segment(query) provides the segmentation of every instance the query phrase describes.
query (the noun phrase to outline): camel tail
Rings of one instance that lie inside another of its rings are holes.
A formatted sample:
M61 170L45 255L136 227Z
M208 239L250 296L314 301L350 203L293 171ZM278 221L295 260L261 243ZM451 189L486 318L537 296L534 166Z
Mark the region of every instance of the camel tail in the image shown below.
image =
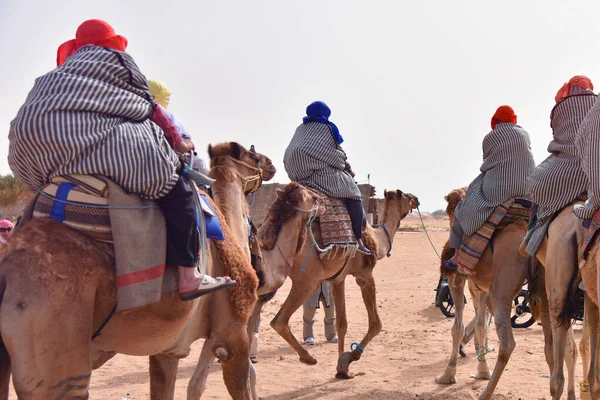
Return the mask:
M530 307L531 313L535 320L539 321L541 317L541 303L539 293L540 285L545 283L540 281L539 269L541 265L537 258L533 256L529 256L529 261L528 266L526 272L526 276L528 284L528 300Z
M578 311L577 290L578 285L581 280L580 270L578 266L577 251L573 252L573 259L571 263L572 273L569 283L564 305L562 310L558 317L558 322L559 326L566 324L571 324L576 318ZM570 245L572 249L577 249L577 239L574 234L571 238L571 243ZM566 265L563 267L567 268L570 266Z

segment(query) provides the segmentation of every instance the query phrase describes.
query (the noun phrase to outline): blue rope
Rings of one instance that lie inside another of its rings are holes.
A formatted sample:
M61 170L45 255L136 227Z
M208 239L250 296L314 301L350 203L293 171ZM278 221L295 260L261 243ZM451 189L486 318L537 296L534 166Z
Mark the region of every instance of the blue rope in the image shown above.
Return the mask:
M90 208L101 209L146 209L159 208L159 206L121 206L99 205L94 205L86 203L75 202L66 200L62 200L54 196L48 194L40 190L37 190L40 194L51 199L56 202L77 206Z
M309 250L309 254L302 267L301 272L304 273L307 265L311 258L312 254L314 248L317 247L315 243L313 243L310 248Z
M364 348L361 344L357 342L353 342L350 346L351 351L357 351L362 355L364 352Z

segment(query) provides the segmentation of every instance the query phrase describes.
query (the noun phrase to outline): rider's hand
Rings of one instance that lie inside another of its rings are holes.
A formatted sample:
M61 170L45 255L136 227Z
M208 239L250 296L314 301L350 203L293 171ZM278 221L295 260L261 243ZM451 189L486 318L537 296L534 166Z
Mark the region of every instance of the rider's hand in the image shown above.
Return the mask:
M195 150L195 147L192 141L188 139L183 139L174 149L176 152L181 153L187 153L193 150Z

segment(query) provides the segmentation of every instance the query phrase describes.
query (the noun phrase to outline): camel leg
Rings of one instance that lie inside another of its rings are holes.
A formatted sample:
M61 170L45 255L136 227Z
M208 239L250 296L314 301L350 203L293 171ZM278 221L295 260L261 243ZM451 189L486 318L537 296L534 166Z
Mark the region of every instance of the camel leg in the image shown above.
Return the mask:
M355 277L357 283L360 287L363 299L368 315L369 327L367 333L360 343L358 347L350 352L343 353L339 356L336 378L348 379L354 377L349 371L349 363L359 360L364 350L368 344L375 336L379 334L382 328L382 324L377 309L375 282L373 276L373 267L361 269L361 275Z
M587 363L582 352L582 357L584 360L584 372L587 366L588 373L583 375L589 385L589 392L592 400L596 400L600 399L600 369L598 363L600 359L598 356L598 342L599 324L600 322L598 306L590 299L586 292L584 307L584 333L581 340L583 342L587 337L588 353L589 351Z
M237 347L234 351L233 357L231 357L225 360L222 360L221 364L223 371L223 376L225 384L232 399L237 400L251 400L251 393L249 389L250 369L251 363L249 359L249 343L246 343L246 345ZM247 332L244 329L243 336L239 336L239 340L248 342Z
M464 334L463 311L464 313L464 288L466 280L466 277L459 273L454 273L448 277L449 286L455 306L455 316L452 331L453 344L448 364L444 373L435 379L435 383L446 384L456 383L456 369L460 342Z
M150 396L151 400L170 400L174 399L175 389L175 381L176 381L179 358L168 355L158 354L149 357L150 387Z
M567 366L568 376L568 392L567 390L569 400L576 400L575 389L575 372L578 353L573 331L572 326L570 326L567 335L566 347L565 356L565 362Z
M511 290L508 298L507 293L491 293L492 299L492 306L496 329L500 342L496 364L489 382L486 388L480 397L480 400L488 400L492 398L492 395L509 360L510 356L516 345L514 339L511 325L510 316L513 296L510 296L510 294L517 293L518 288L522 285L524 277L514 285L502 286L507 287L513 286L516 289L512 291ZM506 277L505 283L510 283L510 278ZM519 280L518 277L511 280Z
M203 344L200 356L196 367L188 385L187 394L187 400L196 400L200 399L206 388L206 384L211 368L214 363L215 357L212 351L213 343L211 339L206 339Z
M10 387L11 365L10 357L4 344L0 337L0 400L8 400L9 393Z
M490 373L486 358L487 350L488 352L486 339L487 337L487 306L486 302L487 298L487 294L479 288L473 287L473 303L476 314L474 319L476 320L476 326L475 343L480 344L477 349L477 372L473 377L476 379L490 380Z
M297 280L292 282L292 287L287 297L282 306L271 322L271 327L296 350L301 362L309 365L313 365L318 362L302 347L293 334L289 326L289 321L294 312L301 307L312 291L314 291L320 282L312 279L308 274L304 274L307 276L302 276L303 280Z
M336 329L338 337L338 355L340 356L344 353L345 345L345 338L347 331L347 318L345 298L345 281L334 283L331 284L336 315Z
M554 367L553 342L551 318L550 314L548 296L545 284L545 267L541 267L538 269L539 279L539 287L538 291L540 306L540 316L544 337L544 352L547 364L548 364L550 374L552 374Z
M590 375L591 366L590 341L590 318L588 317L589 309L589 303L586 293L586 298L584 306L584 313L585 317L583 323L582 335L579 344L579 351L581 355L582 359L583 373L583 379L580 383L581 391L588 391L589 387L589 382L588 378Z

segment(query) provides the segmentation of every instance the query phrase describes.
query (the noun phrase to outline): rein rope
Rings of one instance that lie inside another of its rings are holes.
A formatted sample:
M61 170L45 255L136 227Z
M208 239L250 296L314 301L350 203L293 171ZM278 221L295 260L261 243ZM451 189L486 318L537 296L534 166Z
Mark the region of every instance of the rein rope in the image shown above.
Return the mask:
M377 228L381 227L384 231L386 234L389 244L389 250L386 255L387 257L391 257L391 255L393 244L392 238L384 222L381 224L372 226L373 228Z
M440 260L441 260L441 256L439 254L432 241L425 225L424 222L423 218L420 211L419 207L417 205L417 210L419 215L422 226L427 237L434 251Z

